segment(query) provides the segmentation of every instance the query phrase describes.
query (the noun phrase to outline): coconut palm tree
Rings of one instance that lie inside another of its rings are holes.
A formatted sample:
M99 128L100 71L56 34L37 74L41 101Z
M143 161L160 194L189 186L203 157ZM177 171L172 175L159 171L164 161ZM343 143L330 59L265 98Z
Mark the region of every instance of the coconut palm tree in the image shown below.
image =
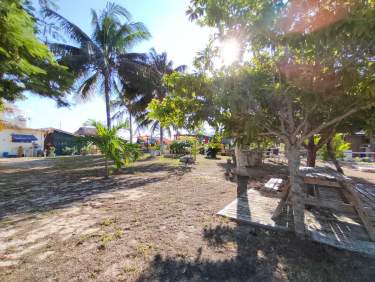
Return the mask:
M130 113L134 115L140 127L151 127L151 131L152 133L158 129L160 133L160 140L161 152L163 152L163 148L164 128L159 125L159 122L149 119L147 108L152 99L157 99L162 100L167 94L167 89L164 84L163 81L164 76L176 71L181 72L185 71L186 66L182 65L175 68L173 66L173 62L169 60L165 52L158 54L154 48L151 48L147 56L147 60L142 62L145 64L143 69L140 71L133 68L128 68L125 70L124 77L133 77L135 78L124 82L124 87L125 89L124 96L127 100L127 107ZM170 128L167 129L170 134Z
M196 67L199 72L203 73L209 71L207 72L212 72L214 69L214 60L218 55L218 48L214 45L214 41L211 37L206 47L202 50L197 52L195 59L194 57L193 65Z
M110 101L112 92L119 92L119 69L129 67L136 68L145 56L144 54L132 53L128 52L133 46L143 40L147 39L151 36L143 24L144 23L131 21L131 15L126 9L116 4L108 2L104 10L98 15L96 11L92 10L92 21L93 31L92 36L88 35L77 26L59 14L47 8L45 10L46 15L50 18L56 20L60 25L72 44L60 43L56 43L50 44L51 49L59 58L60 63L69 67L70 70L76 74L77 78L76 80L80 96L86 98L97 89L104 93L106 108L107 127L111 128Z
M112 120L117 120L115 121L121 122L125 121L128 125L127 130L129 130L129 141L132 145L133 137L133 114L130 112L129 107L129 102L125 93L124 95L120 95L115 99L111 101L111 107L115 112L116 113L112 116ZM125 117L128 116L128 118Z

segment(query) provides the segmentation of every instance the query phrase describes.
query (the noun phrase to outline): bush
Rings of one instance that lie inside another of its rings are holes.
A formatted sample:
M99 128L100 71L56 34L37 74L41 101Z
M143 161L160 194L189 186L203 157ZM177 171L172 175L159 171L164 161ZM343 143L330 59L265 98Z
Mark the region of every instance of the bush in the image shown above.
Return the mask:
M173 141L170 146L170 152L173 154L183 155L184 154L189 154L191 150L193 143L192 141L188 140L185 140L181 141Z
M152 150L157 150L155 151L160 150L160 144L155 144L157 145L151 145L150 148Z
M136 144L132 144L128 143L125 141L124 140L122 145L123 149L123 158L125 162L125 164L130 164L128 163L133 162L139 159L142 154L141 147L140 145Z
M69 147L64 147L62 150L62 155L73 155L75 152L75 148Z
M209 142L207 153L207 157L214 158L216 158L218 152L219 153L221 150L221 145L220 143L212 142L210 144Z
M350 144L345 142L344 139L343 134L337 134L333 137L332 142L332 146L333 150L335 153L336 159L340 159L344 158L344 152L350 148ZM319 152L319 155L326 161L329 159L327 149L325 145Z

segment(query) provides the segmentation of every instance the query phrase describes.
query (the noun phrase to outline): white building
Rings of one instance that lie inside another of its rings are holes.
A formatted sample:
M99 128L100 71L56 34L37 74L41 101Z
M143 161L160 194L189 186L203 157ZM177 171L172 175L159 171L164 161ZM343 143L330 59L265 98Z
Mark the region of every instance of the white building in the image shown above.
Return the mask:
M0 157L5 157L16 156L23 157L21 156L30 157L37 156L37 151L43 151L44 146L45 130L41 129L34 129L26 127L26 119L22 116L17 116L13 118L4 120L4 116L0 116L0 121L2 125L0 129Z

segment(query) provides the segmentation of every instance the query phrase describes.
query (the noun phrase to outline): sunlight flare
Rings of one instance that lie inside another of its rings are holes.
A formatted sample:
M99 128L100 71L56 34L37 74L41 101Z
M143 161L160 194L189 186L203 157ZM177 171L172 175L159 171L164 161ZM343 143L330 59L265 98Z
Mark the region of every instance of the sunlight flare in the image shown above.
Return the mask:
M232 64L236 61L238 61L240 53L240 46L237 40L233 39L228 39L230 40L223 41L223 42L220 48L220 54L223 66L227 66Z

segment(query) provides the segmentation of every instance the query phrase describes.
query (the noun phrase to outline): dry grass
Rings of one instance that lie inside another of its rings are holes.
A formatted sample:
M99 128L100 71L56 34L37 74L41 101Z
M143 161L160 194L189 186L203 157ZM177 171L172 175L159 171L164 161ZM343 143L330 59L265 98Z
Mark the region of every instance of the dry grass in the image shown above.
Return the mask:
M118 172L109 180L103 179L103 160L99 157L76 157L50 160L35 160L0 163L2 174L0 182L0 281L164 281L372 281L375 274L375 260L305 241L300 241L290 234L272 232L236 223L214 214L232 200L236 195L235 184L224 180L224 160L209 160L201 158L192 168L185 168L173 159L146 159ZM267 176L283 173L283 168L270 165L260 170L254 170L251 185L261 185Z

